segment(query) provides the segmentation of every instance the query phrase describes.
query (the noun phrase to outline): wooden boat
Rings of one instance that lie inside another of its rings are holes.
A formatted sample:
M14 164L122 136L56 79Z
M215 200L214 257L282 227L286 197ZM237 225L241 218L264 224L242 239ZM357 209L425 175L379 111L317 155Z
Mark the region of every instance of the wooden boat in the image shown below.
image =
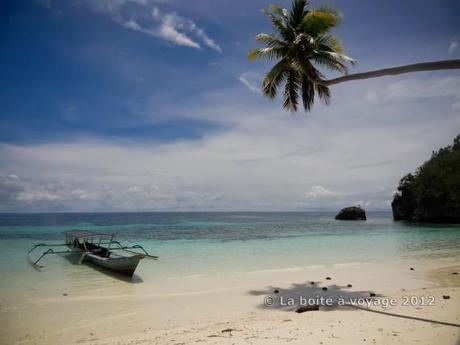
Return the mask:
M156 259L159 257L151 255L140 245L124 246L119 242L114 240L114 233L104 233L89 231L69 231L65 233L65 243L61 244L49 244L39 243L28 251L29 262L37 269L44 267L38 264L42 258L49 254L77 253L80 254L79 263L89 262L100 267L126 275L132 276L142 258L151 258ZM40 247L50 247L45 251L35 260L31 259L31 252ZM67 247L67 250L55 250L51 247Z

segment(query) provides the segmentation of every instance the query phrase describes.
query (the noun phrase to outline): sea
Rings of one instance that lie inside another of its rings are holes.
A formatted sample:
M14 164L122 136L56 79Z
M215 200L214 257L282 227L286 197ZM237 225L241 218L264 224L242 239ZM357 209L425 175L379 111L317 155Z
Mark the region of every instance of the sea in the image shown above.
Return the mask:
M368 221L336 221L332 212L225 212L219 213L193 212L188 213L51 213L29 214L0 214L0 274L3 278L0 282L1 297L16 296L21 290L25 294L36 287L54 284L58 281L65 281L68 287L86 281L111 280L112 277L101 278L102 274L92 267L80 264L66 254L45 257L41 263L45 266L40 273L28 264L27 255L29 249L36 243L60 244L64 241L63 231L76 230L90 230L113 233L121 243L142 245L149 253L159 256L158 260L142 260L136 272L137 279L151 283L185 277L215 276L251 272L287 271L322 265L353 265L370 263L395 262L432 258L460 258L460 225L432 224L419 224L392 221L391 212L368 212ZM41 251L37 250L32 256L38 258Z

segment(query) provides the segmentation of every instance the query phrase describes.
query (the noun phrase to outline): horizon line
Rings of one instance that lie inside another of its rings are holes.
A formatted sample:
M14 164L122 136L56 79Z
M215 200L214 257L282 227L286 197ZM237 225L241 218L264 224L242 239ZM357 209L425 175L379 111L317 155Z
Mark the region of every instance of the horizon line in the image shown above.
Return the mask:
M19 211L14 211L10 212L0 211L0 215L11 214L71 214L94 213L101 213L99 214L108 213L315 213L313 212L322 213L333 213L341 210L323 209L311 209L309 210L181 210L183 211L166 210L136 211L132 210L124 211L120 210L102 211L27 211L23 212ZM391 209L369 209L365 212L386 212L391 213Z

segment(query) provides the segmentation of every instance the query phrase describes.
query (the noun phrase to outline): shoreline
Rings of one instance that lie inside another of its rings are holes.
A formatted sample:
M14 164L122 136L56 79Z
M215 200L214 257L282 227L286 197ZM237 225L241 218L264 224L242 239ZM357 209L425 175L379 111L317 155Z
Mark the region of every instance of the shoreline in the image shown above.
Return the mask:
M299 314L294 312L295 306L277 306L267 307L263 305L265 296L275 296L274 289L279 290L279 296L293 296L318 294L325 296L368 297L371 292L376 294L376 299L391 297L400 301L403 296L434 296L436 304L428 306L403 306L399 304L382 310L411 317L420 317L445 322L460 324L460 277L451 273L460 271L458 260L452 259L432 259L414 262L372 263L366 264L307 268L299 271L274 271L164 280L159 281L152 285L121 283L109 288L81 291L67 291L65 297L56 287L53 298L37 291L29 298L2 302L0 320L4 330L0 342L11 344L141 344L190 343L217 344L226 341L236 344L254 344L305 343L306 337L312 337L325 344L355 344L352 338L358 336L379 340L397 338L405 343L417 340L419 344L454 344L460 328L378 314L362 310L352 310L348 307L327 308ZM434 338L429 335L439 327L443 327L442 333ZM394 330L397 334L381 332L379 328ZM401 329L403 324L415 331L409 332ZM323 334L332 326L334 331L328 335ZM443 300L442 295L449 295L451 299ZM310 281L316 281L315 287L311 286ZM328 287L327 292L322 291L322 287Z

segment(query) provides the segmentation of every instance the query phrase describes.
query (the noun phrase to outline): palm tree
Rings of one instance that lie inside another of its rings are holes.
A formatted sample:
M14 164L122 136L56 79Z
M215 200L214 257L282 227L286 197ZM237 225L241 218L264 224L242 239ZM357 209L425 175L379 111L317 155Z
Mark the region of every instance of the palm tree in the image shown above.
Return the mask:
M283 101L283 108L293 112L297 111L300 97L305 111L310 111L315 99L315 95L327 105L330 101L330 91L329 86L347 81L371 78L419 71L423 71L460 68L460 60L454 60L427 62L389 68L349 75L347 65L354 64L355 60L345 55L340 41L334 36L330 34L330 30L339 24L340 15L335 9L323 6L315 9L308 9L308 0L293 0L291 9L289 10L272 5L269 10L264 11L275 30L275 34L259 33L255 39L265 47L250 50L247 58L251 61L260 58L271 60L276 60L276 63L265 76L262 83L262 91L264 95L272 99L276 97L279 87L284 84ZM327 80L319 70L320 66L339 73L343 76Z

